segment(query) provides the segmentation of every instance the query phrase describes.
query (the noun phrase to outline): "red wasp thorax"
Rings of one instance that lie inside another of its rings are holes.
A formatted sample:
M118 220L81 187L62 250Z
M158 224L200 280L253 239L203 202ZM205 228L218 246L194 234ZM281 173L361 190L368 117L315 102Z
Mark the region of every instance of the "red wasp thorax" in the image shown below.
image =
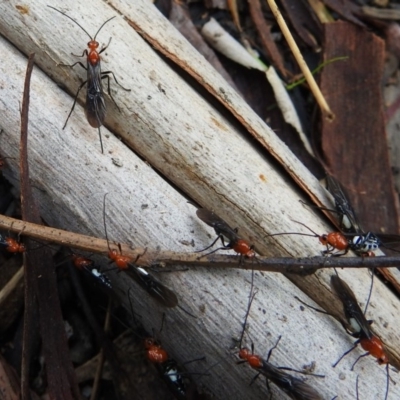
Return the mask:
M250 353L248 349L244 348L239 351L239 358L240 358L247 361L251 367L256 369L262 367L262 361L260 357L260 356Z
M128 269L129 265L128 264L132 261L130 257L126 256L123 255L118 253L117 250L110 250L108 254L108 256L116 265L119 269L123 270Z
M89 267L93 265L93 261L89 259L82 256L76 255L77 254L72 254L72 260L75 267L79 269L85 268Z
M366 339L360 339L360 343L361 347L377 360L380 365L389 363L389 359L385 352L384 347L381 340L377 337L373 335L370 339L364 338Z
M147 357L151 362L156 363L163 363L167 361L168 359L168 355L166 351L152 338L148 338L144 340L144 345L147 351Z
M90 50L89 51L87 55L88 59L88 62L92 65L96 65L100 60L100 56L97 50L95 50L99 47L99 43L97 41L93 40L90 40L87 45Z
M234 251L246 257L251 258L255 257L256 254L255 253L251 246L244 240L242 239L240 239L235 242L232 248L233 248Z
M5 239L6 247L6 251L10 252L11 253L22 253L26 251L26 248L24 244L20 243L18 243L15 239L8 237L6 238Z
M349 246L349 244L348 240L342 233L338 232L333 232L319 236L319 238L320 242L324 245L329 245L338 250L347 250Z

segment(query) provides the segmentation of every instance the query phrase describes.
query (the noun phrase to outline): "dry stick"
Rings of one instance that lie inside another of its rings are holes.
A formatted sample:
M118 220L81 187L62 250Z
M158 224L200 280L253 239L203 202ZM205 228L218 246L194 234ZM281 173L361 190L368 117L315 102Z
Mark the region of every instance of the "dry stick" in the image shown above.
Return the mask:
M227 4L233 20L239 32L242 32L242 28L240 23L240 19L238 9L237 1L235 0L227 0Z
M327 119L332 121L334 119L334 115L330 109L312 74L307 65L292 35L283 17L279 10L275 0L267 0L272 12L274 15L280 27L282 32L285 37L292 52L304 76L307 81L314 96L322 111L325 115Z
M287 257L273 258L257 256L255 260L244 259L240 263L238 256L232 255L218 254L202 257L197 253L183 253L168 251L157 251L140 248L132 249L128 244L121 244L122 253L134 259L138 258L135 265L146 267L157 265L171 267L184 265L185 267L196 266L212 268L235 268L271 272L288 273L305 275L314 273L317 269L336 268L349 268L400 267L400 257L320 257L298 258ZM91 252L107 254L108 250L108 245L106 240L87 236L57 229L38 225L0 215L0 228L8 230L38 239Z
M22 392L21 397L28 400L32 397L29 388L30 376L29 369L32 359L32 346L40 341L32 333L38 323L38 333L42 341L41 350L46 363L47 388L50 398L59 398L65 400L71 400L81 398L73 367L70 359L65 330L58 298L57 282L51 255L49 249L44 248L39 251L30 253L24 253L24 262L25 304L23 334L23 357L24 375L21 379ZM34 52L29 57L24 86L21 114L20 157L21 211L23 220L41 224L37 202L34 197L29 180L28 133L30 94L30 83L34 61ZM31 241L29 237L25 244L30 248Z
M32 280L32 276L33 272L29 270L24 275L25 284L24 287L24 297L25 307L24 312L22 348L21 375L21 396L22 400L29 400L31 397L29 384L31 356L32 354L32 341L31 332L34 326L34 319L36 315L35 298L35 291L33 286L27 283ZM35 53L29 54L29 56L25 79L21 115L21 139L27 135L28 129L29 101L30 97L29 92L31 75L33 70ZM24 172L21 164L21 175Z
M99 358L97 367L93 384L92 392L90 398L90 400L96 400L100 385L100 381L102 376L105 359L104 349L102 347L99 354ZM104 325L104 331L105 333L109 332L111 321L112 299L110 298L109 298L107 310L106 315L106 319Z
M0 291L0 309L4 308L4 303L7 301L9 296L13 295L14 291L16 288L20 283L24 275L24 269L22 266L12 277Z
M28 236L38 240L47 241L52 243L87 251L108 254L108 246L106 240L79 234L58 229L35 224L15 219L0 214L0 228L17 233L24 236ZM134 258L144 252L144 249L137 249L133 250L127 245L122 245L122 251L127 253Z

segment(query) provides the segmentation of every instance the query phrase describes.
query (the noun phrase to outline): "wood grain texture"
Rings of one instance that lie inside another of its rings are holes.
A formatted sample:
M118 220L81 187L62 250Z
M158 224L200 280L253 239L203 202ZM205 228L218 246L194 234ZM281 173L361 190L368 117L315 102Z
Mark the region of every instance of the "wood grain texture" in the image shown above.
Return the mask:
M389 160L381 86L385 56L385 46L384 41L372 33L346 22L339 22L325 25L325 61L341 56L348 56L347 62L337 62L324 69L321 75L321 86L336 117L333 123L322 122L322 148L331 171L347 190L350 201L357 213L365 230L371 230L377 233L399 234L398 196L394 191L391 166ZM360 67L368 64L368 68Z
M113 94L121 110L120 114L110 105L106 126L127 142L134 152L106 129L102 129L105 154L101 154L96 130L89 127L80 105L74 112L65 131L61 129L73 100L48 77L63 83L70 93L74 93L80 80L84 79L84 71L66 70L56 65L75 61L71 53L80 53L87 40L86 36L65 18L46 7L42 1L29 2L29 13L22 15L15 7L16 1L0 5L0 31L24 53L36 51L39 65L47 75L36 69L32 80L29 136L32 181L41 205L42 215L51 226L104 237L102 214L103 195L107 192L107 221L110 238L137 246L157 247L177 251L200 249L210 243L213 231L196 218L194 209L169 182L205 207L212 209L254 243L261 254L275 256L316 256L322 249L315 238L288 236L263 239L267 233L304 230L292 222L299 219L321 234L329 229L312 211L298 202L303 196L287 175L277 168L275 158L255 148L234 119L221 113L182 78L120 17L106 26L97 39L103 43L114 37L104 59L103 70L114 70L121 84L132 89L129 93L112 86ZM200 380L217 398L248 399L265 398L265 382L261 380L249 387L253 372L246 366L237 366L231 350L233 338L239 336L249 294L251 273L247 271L208 271L203 268L160 275L157 277L177 292L181 306L196 315L196 320L179 309L168 310L161 339L175 359L183 362L206 354L208 366L218 362L209 376ZM326 374L326 379L308 379L325 397L354 398L356 373L348 371L354 359L350 355L333 371L331 365L353 342L335 321L307 310L302 312L294 296L307 297L284 276L256 273L255 284L259 291L250 315L250 332L258 352L264 355L280 335L284 335L271 360L274 364L298 368L316 361L315 372ZM0 110L2 114L0 144L4 156L18 157L19 109L26 59L21 53L3 40L0 49L5 61L0 65ZM205 80L213 81L243 120L250 121L271 138L269 144L286 162L285 166L307 189L326 202L325 192L293 155L223 81L204 66ZM368 318L375 319L374 329L397 350L400 344L397 300L378 282L375 286ZM191 58L193 50L147 2L139 1L128 10L146 25L145 17L152 18L152 30L165 37L174 32L168 44L187 56L193 68L204 68ZM137 294L134 305L148 330L159 327L163 310L121 274L110 274L119 294L127 302L128 286L132 286ZM89 0L77 8L63 9L92 33L116 11L100 1ZM329 273L321 272L316 277L294 278L302 288L332 311L338 311L339 304L333 302L328 286ZM360 381L361 391L375 398L381 397L385 386L385 373L372 359L364 359ZM369 275L361 270L341 274L350 284L361 301L366 299L369 287ZM400 388L391 386L390 398L399 398ZM194 239L195 249L183 244ZM189 364L188 369L199 372L198 366ZM9 160L15 177L16 162ZM122 162L122 167L116 166L112 159ZM61 8L62 2L52 4Z

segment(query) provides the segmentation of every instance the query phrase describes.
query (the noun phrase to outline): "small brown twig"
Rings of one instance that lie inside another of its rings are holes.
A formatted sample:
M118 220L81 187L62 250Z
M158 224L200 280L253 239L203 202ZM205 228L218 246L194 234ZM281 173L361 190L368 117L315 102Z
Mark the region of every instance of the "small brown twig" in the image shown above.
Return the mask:
M132 258L138 266L147 267L159 265L171 267L183 265L187 267L229 268L250 269L261 271L306 275L311 274L320 269L343 268L384 268L400 266L400 257L319 257L297 258L288 257L274 258L258 256L254 259L244 259L240 263L237 255L215 254L203 257L197 253L185 253L138 248L132 249L128 244L120 244L123 254ZM86 251L104 254L108 254L108 245L106 240L25 222L8 217L0 215L0 228L5 229L41 240Z

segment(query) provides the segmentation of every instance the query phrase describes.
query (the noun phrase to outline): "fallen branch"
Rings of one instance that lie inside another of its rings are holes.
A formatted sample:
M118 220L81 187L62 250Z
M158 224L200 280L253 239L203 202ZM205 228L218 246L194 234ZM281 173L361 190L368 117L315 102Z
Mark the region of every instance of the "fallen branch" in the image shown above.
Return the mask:
M302 258L282 257L276 258L258 256L255 260L241 259L237 255L214 254L207 256L192 252L188 253L137 248L132 249L128 244L119 244L123 254L136 260L136 264L143 267L160 266L166 267L183 266L188 267L192 266L214 268L235 268L249 270L307 275L311 274L320 269L341 268L375 268L400 267L400 257L314 257ZM34 224L0 215L0 227L22 235L45 241L86 251L105 254L109 252L107 240Z

